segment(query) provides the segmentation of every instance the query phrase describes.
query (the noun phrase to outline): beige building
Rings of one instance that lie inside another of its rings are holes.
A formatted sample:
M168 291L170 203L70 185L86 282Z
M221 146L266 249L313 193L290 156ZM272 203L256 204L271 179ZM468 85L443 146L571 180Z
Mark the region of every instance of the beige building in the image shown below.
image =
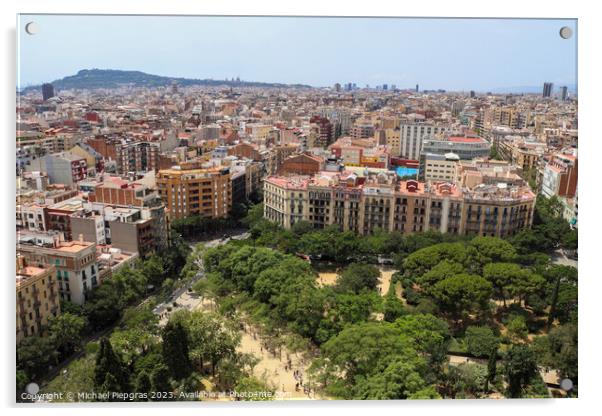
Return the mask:
M172 219L182 218L192 215L197 215L214 218L220 218L227 217L232 207L232 189L229 168L199 168L193 164L189 166L182 164L180 166L169 169L159 171L156 178L158 191L168 210L168 216Z
M434 154L425 154L425 168L424 177L426 181L438 181L457 182L457 175L458 165L460 160L459 156L453 153L448 153L444 155Z
M480 182L477 176L466 174L470 178L461 184L447 181L419 182L414 180L400 181L395 174L382 172L360 179L355 173L345 172L321 172L311 177L307 176L286 177L270 176L264 182L264 217L287 229L299 221L309 222L316 230L335 224L343 231L352 231L365 235L381 230L411 233L432 230L448 233L504 237L516 233L531 226L536 195L522 182L514 183L514 175L506 180L487 173L480 175Z
M395 156L399 156L401 153L401 134L399 129L384 129L385 137L385 141L390 150L391 155Z
M18 255L16 267L16 339L19 344L24 338L34 335L42 335L49 322L49 317L60 315L60 302L57 281L54 276L56 272L54 266L38 267L29 265L23 256Z
M74 241L63 241L59 233L41 233L23 232L18 235L17 252L25 258L28 264L38 267L46 267L53 266L56 271L56 278L58 282L60 299L82 305L85 301L87 292L100 284L102 279L96 257L96 243L83 241L83 237Z

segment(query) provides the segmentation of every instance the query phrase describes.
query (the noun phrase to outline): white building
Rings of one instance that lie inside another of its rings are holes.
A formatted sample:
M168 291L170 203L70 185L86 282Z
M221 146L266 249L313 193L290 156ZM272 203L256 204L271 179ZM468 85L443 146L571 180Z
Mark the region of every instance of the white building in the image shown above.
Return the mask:
M400 126L400 156L407 159L418 160L422 149L422 140L428 138L432 138L436 135L445 132L446 128L442 126L420 123L402 123Z

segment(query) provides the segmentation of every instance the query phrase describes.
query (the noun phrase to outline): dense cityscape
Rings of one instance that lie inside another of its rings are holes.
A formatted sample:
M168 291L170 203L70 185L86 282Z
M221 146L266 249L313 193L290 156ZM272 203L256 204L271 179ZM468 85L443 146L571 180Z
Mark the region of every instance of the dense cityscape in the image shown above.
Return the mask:
M578 397L577 355L578 103L574 88L542 81L541 92L505 94L493 92L426 90L386 84L366 86L342 80L330 87L251 83L236 77L200 83L162 77L148 78L123 71L87 70L59 81L27 88L17 93L16 176L16 279L17 401L100 401L519 398ZM28 388L33 382L41 392L33 399Z

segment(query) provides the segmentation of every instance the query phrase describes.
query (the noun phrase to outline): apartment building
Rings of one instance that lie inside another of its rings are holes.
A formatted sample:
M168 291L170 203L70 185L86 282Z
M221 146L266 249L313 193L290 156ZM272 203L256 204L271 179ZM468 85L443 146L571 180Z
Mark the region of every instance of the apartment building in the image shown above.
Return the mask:
M137 253L142 259L152 253L167 247L167 228L163 204L156 207L140 207L94 203L88 203L84 205L84 210L71 216L71 226L73 235L82 235L85 241L92 241L99 245L110 244L114 247L129 253Z
M460 157L454 153L451 152L443 155L429 153L424 155L425 160L423 173L425 181L439 181L456 182L457 178L457 171Z
M311 128L311 132L315 134L316 139L314 145L321 147L326 147L331 144L334 139L334 127L332 123L325 117L318 116L314 116L310 118Z
M522 168L525 173L533 169L537 169L541 159L545 151L546 147L545 143L533 142L527 141L522 138L516 137L507 140L497 140L497 147L498 151L503 158Z
M418 160L422 150L423 140L428 138L431 139L447 130L445 126L427 123L401 123L399 132L400 138L400 152L397 154L403 158L414 160Z
M394 172L382 172L361 177L349 171L339 172L321 172L317 175L289 177L271 176L264 181L264 217L288 229L297 221L307 221L318 230L337 223L342 231L352 231L365 235L381 230L411 233L432 230L457 234L504 236L512 235L531 226L536 195L521 181L518 185L514 176L507 180L502 178L495 182L490 174L482 174L480 183L475 177L456 183L445 181L434 182L400 181Z
M42 335L49 322L49 318L60 314L60 303L58 285L55 276L55 267L51 265L47 266L37 267L29 264L23 256L17 254L16 273L16 338L17 344L27 337L34 335Z
M138 141L128 141L124 140L116 149L116 156L117 168L119 173L157 171L159 167L160 142Z
M61 233L54 232L42 233L20 232L17 237L17 252L25 258L28 264L43 268L53 266L56 272L56 278L58 282L60 299L66 300L80 305L85 302L87 292L101 283L100 275L96 257L96 244L92 242L85 242L82 237L74 241L64 241Z
M394 129L392 128L384 129L385 141L386 144L389 148L391 155L396 157L401 155L401 132L399 128Z
M278 171L279 174L284 176L293 174L298 175L309 175L317 173L324 168L324 162L323 158L305 153L303 154L293 155L284 160Z
M473 134L468 133L463 135L450 135L444 138L438 139L424 139L422 146L422 153L443 154L452 152L459 156L461 160L470 160L476 158L484 158L489 156L491 144L486 140Z
M188 166L182 165L173 168L159 171L156 178L158 191L168 211L169 219L183 218L192 215L198 215L213 218L222 218L228 216L232 206L232 192L229 168L199 168L192 164Z
M543 174L542 187L542 193L548 197L556 196L568 198L572 198L576 195L578 174L578 157L572 154L556 153L545 166Z
M374 126L370 124L359 124L352 126L350 132L350 136L355 139L359 139L370 138L374 136Z
M60 153L50 154L38 159L32 160L30 164L24 167L25 171L31 172L36 171L43 171L47 173L50 183L55 184L63 184L69 187L73 187L79 181L87 178L88 174L88 167L86 159L70 152L62 152Z

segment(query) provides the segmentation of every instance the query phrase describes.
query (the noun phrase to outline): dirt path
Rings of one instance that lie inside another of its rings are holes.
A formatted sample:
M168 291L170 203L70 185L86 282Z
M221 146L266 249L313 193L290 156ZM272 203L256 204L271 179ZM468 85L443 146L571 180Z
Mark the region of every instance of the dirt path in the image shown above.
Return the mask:
M253 370L253 375L275 389L277 400L297 400L322 399L312 391L309 395L305 393L301 384L307 383L306 368L298 354L291 353L283 347L281 357L272 354L262 346L261 339L254 328L245 324L245 329L240 331L242 341L237 349L238 352L252 354L260 360ZM170 314L180 309L211 311L216 310L213 300L203 298L193 293L185 292L176 299L177 307L171 306L171 311L166 310L161 313L160 326L164 326L168 321ZM300 374L299 379L295 379L294 370L298 370ZM291 368L288 368L288 356L291 361ZM295 389L297 382L299 387Z
M284 347L281 354L273 354L264 347L262 345L260 336L255 332L252 327L245 326L245 330L241 332L242 337L238 351L242 353L249 353L254 355L261 361L254 367L253 372L255 377L262 380L275 389L278 400L298 400L323 399L312 391L309 395L304 392L302 387L295 388L297 383L307 383L307 378L305 375L306 367L298 355L288 352ZM298 379L295 378L295 369L301 374ZM291 368L288 367L288 358L290 358Z

